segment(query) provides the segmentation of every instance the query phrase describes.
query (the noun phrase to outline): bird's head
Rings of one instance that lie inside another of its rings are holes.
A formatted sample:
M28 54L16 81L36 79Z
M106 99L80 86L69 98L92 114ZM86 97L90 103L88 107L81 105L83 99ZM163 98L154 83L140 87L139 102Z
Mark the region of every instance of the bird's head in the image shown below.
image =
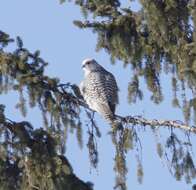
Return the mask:
M96 62L96 60L88 58L86 59L82 62L82 67L84 71L85 75L87 75L91 72L96 71L104 68Z

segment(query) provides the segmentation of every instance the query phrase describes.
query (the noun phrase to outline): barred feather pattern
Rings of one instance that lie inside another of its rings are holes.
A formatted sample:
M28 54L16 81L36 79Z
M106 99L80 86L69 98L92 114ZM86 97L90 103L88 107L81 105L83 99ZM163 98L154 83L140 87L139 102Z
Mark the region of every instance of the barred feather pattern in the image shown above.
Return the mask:
M115 119L115 112L116 104L118 104L118 89L116 81L114 77L110 72L106 71L103 67L100 67L95 70L89 73L82 82L80 86L81 93L83 96L85 100L91 109L97 112L110 123L112 123Z

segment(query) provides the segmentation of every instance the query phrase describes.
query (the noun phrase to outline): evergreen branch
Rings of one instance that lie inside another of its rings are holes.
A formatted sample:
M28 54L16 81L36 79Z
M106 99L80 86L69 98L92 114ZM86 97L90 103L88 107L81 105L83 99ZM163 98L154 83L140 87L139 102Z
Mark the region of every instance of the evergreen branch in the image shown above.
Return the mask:
M182 130L194 133L196 133L196 127L194 126L189 126L182 122L183 121L173 120L163 120L151 119L153 120L143 118L142 116L129 116L123 117L119 116L122 122L123 123L128 124L139 125L146 126L150 126L155 128L162 127L160 126L175 128L182 129Z
M45 186L51 185L51 190L56 185L57 178L62 180L58 180L58 185L62 186L63 189L86 190L93 190L93 182L85 182L79 179L73 172L73 170L67 158L63 155L58 154L56 149L57 145L54 142L55 137L50 134L46 131L42 129L33 129L30 123L26 121L16 122L12 120L5 117L4 112L4 108L0 104L0 124L1 134L8 130L9 134L8 139L5 138L3 142L1 142L0 147L1 148L6 144L10 144L4 148L7 154L6 161L5 161L7 165L1 165L1 171L0 174L8 176L5 172L12 173L16 175L15 170L17 169L21 172L17 172L19 176L13 176L16 178L10 182L15 182L12 184L8 184L12 187L16 187L16 182L19 187L18 189L33 189L38 190L43 188L43 182ZM23 187L23 181L20 180L21 175L27 186ZM44 175L47 174L47 182L44 181ZM1 156L1 164L4 161ZM51 174L51 168L55 175ZM2 167L6 167L7 168L3 170L2 171ZM37 176L38 172L42 177ZM17 179L19 181L14 181ZM36 159L39 158L39 161ZM14 153L11 155L10 153ZM2 182L1 178L0 182Z

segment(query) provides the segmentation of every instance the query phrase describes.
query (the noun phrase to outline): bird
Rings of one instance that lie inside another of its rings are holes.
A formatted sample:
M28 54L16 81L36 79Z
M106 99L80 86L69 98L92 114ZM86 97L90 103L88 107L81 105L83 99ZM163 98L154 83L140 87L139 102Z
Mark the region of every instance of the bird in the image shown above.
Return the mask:
M119 91L116 80L112 73L111 73L102 67L95 59L88 58L83 60L82 64L82 68L84 72L84 78L80 84L79 87L81 94L89 107L92 110L99 113L103 118L111 124L115 121L115 114L116 106L118 103L118 91Z

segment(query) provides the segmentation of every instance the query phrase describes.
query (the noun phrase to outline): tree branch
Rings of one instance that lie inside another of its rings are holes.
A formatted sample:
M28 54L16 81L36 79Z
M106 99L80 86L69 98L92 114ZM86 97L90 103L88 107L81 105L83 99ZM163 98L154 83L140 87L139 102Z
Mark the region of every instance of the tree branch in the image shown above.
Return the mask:
M127 124L140 125L144 126L148 126L156 128L163 126L164 127L168 127L182 129L182 130L194 133L196 133L196 127L194 126L189 126L182 122L183 121L173 120L163 120L151 119L146 119L141 116L129 116L123 117L119 116L122 122L122 123Z
M186 124L181 121L177 120L163 120L151 119L147 119L141 116L127 116L123 117L123 116L116 115L120 120L122 123L123 124L133 124L134 126L137 125L148 126L156 128L161 127L166 127L177 128L186 131L191 132L196 134L196 126L190 126ZM84 100L77 97L71 94L68 95L71 97L69 97L73 102L78 104L82 107L89 110L90 111L92 111L88 106Z
M147 119L141 116L127 116L123 117L123 116L116 115L120 120L122 123L123 124L133 124L134 126L137 125L148 126L156 128L163 126L161 127L166 127L177 128L186 131L194 133L196 133L196 126L189 126L181 121L177 120L163 120L151 119ZM93 110L90 109L84 100L75 96L71 94L69 94L69 99L75 103L79 104L82 107L86 109L87 109L92 112ZM66 93L65 91L62 92ZM70 85L70 86L74 86L72 85ZM74 85L75 86L76 89L76 85Z

